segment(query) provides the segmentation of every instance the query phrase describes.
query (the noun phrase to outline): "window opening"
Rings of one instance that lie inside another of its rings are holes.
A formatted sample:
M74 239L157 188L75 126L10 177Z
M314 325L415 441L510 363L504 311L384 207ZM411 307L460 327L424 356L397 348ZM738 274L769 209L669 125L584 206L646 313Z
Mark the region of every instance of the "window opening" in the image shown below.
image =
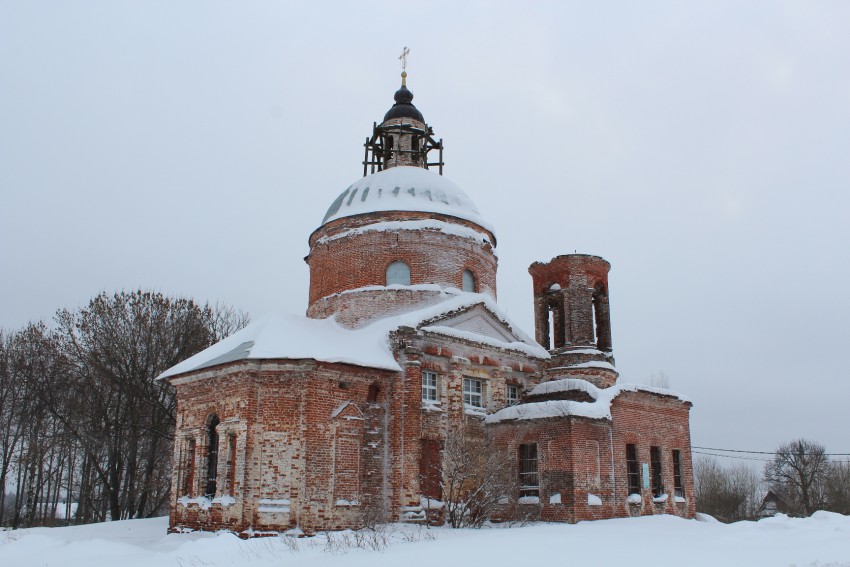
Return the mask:
M464 378L463 383L463 401L466 406L481 408L483 407L483 388L482 381L478 379Z
M593 295L591 303L591 322L592 320L591 331L592 335L591 338L591 342L596 343L598 336L598 322L597 318L598 314L597 295Z
M554 311L550 308L547 315L548 319L547 323L548 327L548 339L547 350L552 350L555 348L554 343L554 339L555 335L554 332L555 328L554 321Z
M372 404L377 403L378 394L379 392L379 388L377 384L370 384L367 394L367 403Z
M627 474L628 478L628 494L640 494L640 476L636 445L627 443L626 448Z
M386 285L403 285L407 286L411 285L411 277L409 265L401 261L394 261L387 267L386 274Z
M520 497L539 497L538 459L537 444L532 442L531 444L521 444L519 447L519 473Z
M519 388L517 385L513 385L509 384L507 387L507 404L510 406L515 405L519 403Z
M610 321L608 315L608 308L607 293L603 285L598 285L593 296L593 317L595 336L597 347L601 350L611 350L611 338Z
M427 371L422 373L422 401L435 402L438 400L437 380L437 373Z
M219 423L218 416L213 416L209 424L207 437L208 443L207 466L207 480L206 495L213 497L216 493L217 467L219 438L216 429Z
M664 494L664 490L662 474L662 470L661 451L660 447L652 446L650 450L650 460L652 491L653 497L659 497Z
M682 479L682 473L681 450L672 450L673 462L674 483L675 497L684 497L684 493Z
M477 284L475 276L471 270L465 270L462 275L462 290L465 292L477 292Z

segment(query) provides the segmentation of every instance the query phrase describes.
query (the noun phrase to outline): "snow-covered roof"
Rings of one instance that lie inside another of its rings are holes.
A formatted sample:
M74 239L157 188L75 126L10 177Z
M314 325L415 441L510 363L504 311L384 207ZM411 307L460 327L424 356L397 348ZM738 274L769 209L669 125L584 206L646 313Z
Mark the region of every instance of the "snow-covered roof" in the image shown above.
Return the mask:
M407 230L429 230L471 239L478 242L484 242L492 244L489 237L486 233L461 225L433 219L425 220L391 221L378 222L342 231L331 236L324 236L317 240L315 244L323 244L346 237L372 232L381 232Z
M603 361L588 361L588 362L572 364L573 365L551 368L550 370L554 371L559 370L586 369L593 369L591 368L600 369L611 370L616 372L616 368L611 363ZM579 351L567 351L571 354Z
M620 384L607 388L601 389L582 379L562 379L539 384L530 391L529 396L536 396L568 391L581 391L590 395L594 401L588 402L569 400L553 400L527 403L506 407L486 417L486 423L493 423L512 420L524 420L571 416L585 417L595 419L611 419L610 409L612 401L621 393L642 391L676 398L683 402L690 402L690 398L671 390L652 387L639 384Z
M364 177L354 183L339 195L329 208L321 224L341 218L373 212L392 211L430 212L443 214L471 221L491 232L493 228L481 216L477 208L463 190L446 178L433 171L418 167L408 166L396 166Z
M292 314L270 313L208 348L163 372L158 378L166 378L239 360L286 359L310 359L326 362L346 363L365 367L401 371L389 346L389 333L403 326L421 328L426 331L480 342L499 348L520 351L539 358L549 358L548 353L507 319L490 296L484 294L464 292L454 289L443 289L444 300L418 310L378 320L362 328L348 329L338 324L333 317L322 319L313 319ZM457 312L480 304L506 326L519 341L500 341L467 331L428 325L445 315Z

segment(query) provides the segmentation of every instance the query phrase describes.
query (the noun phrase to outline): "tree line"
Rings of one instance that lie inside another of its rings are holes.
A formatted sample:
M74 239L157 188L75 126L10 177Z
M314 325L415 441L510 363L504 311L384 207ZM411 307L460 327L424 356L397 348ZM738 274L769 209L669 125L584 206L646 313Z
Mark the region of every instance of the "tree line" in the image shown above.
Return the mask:
M760 471L746 464L722 465L712 457L701 457L694 462L696 510L711 515L724 522L758 519L779 512L798 517L809 516L820 509L850 515L850 463L845 456L834 461L822 445L803 438L780 446Z
M84 308L58 310L51 325L35 321L16 331L0 331L0 525L16 528L64 523L84 523L155 516L167 513L176 404L173 388L165 382L154 380L160 373L248 324L248 316L223 305L199 304L190 299L167 297L157 292L135 291L96 295Z

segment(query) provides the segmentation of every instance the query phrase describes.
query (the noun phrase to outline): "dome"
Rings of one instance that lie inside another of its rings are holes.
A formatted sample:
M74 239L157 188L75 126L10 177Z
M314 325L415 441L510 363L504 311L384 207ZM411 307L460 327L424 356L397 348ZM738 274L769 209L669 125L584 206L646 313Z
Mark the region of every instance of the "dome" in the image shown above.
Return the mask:
M385 115L384 122L394 118L411 118L423 123L425 122L422 114L412 103L413 95L411 91L403 84L401 88L397 91L394 96L395 103Z
M341 218L363 214L387 211L403 211L437 213L470 221L493 233L493 229L481 216L477 208L465 192L452 182L440 175L424 168L409 166L398 166L389 168L362 178L350 186L337 197L328 210L321 224Z

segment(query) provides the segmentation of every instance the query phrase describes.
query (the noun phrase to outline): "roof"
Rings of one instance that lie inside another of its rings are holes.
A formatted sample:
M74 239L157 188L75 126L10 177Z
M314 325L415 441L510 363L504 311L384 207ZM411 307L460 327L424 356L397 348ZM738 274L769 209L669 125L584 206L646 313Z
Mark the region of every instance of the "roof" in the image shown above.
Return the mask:
M395 103L384 116L384 122L394 118L412 118L423 123L425 122L424 118L420 111L412 104L413 96L412 92L408 90L404 83L401 87L394 95Z
M386 169L359 179L339 195L331 205L323 219L322 224L341 218L368 213L390 211L405 211L438 213L470 221L493 233L493 229L482 217L476 206L464 191L445 177L424 168L409 166L398 166Z
M474 340L499 348L518 350L539 358L549 358L548 352L506 319L490 295L464 292L453 289L444 289L444 300L416 311L381 319L363 328L347 329L338 324L334 318L314 319L292 314L270 313L208 348L163 372L157 379L163 379L239 360L288 359L311 359L324 362L345 363L366 367L396 371L401 370L390 348L389 334L401 327L421 327L426 331ZM480 304L508 328L519 341L513 342L499 341L492 338L432 325L442 317Z
M561 392L578 390L587 393L594 400L589 402L569 400L553 400L525 403L504 408L486 417L486 423L496 423L504 421L541 419L575 416L597 419L611 420L611 405L614 399L623 392L644 392L674 398L684 403L691 403L689 398L675 391L638 384L620 384L602 389L583 379L562 379L541 383L534 387L528 395L539 396Z

